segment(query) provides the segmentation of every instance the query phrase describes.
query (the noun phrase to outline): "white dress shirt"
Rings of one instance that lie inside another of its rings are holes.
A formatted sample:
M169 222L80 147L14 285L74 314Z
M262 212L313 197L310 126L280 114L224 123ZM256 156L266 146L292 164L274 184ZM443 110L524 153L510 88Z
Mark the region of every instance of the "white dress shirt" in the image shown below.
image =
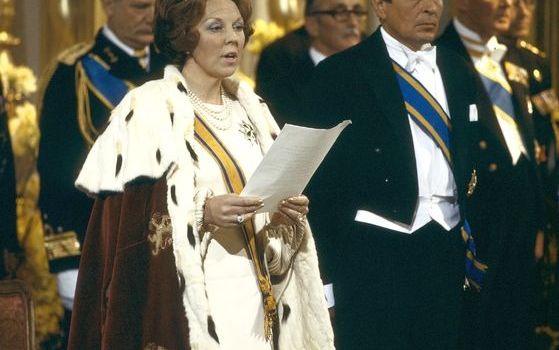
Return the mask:
M453 229L460 221L460 214L457 199L457 192L455 180L451 169L441 150L435 143L416 123L408 114L408 119L413 141L417 172L417 178L419 194L415 214L411 225L393 221L371 212L363 210L358 210L355 220L368 223L404 233L413 233L431 221L434 220L447 230ZM403 67L422 84L438 102L446 113L450 116L443 81L436 63L436 48L427 43L420 51L415 52L402 44L381 28L382 37L387 47L390 58Z
M498 78L502 85L511 87L510 86L500 63L507 51L507 47L499 43L495 36L491 37L485 44L478 34L469 29L456 18L454 18L453 23L463 43L469 52L472 60L475 66L489 64L493 67ZM516 123L509 123L506 119L497 117L497 120L504 137L507 147L512 159L513 164L516 164L522 153L527 157L529 157L521 137Z
M309 54L315 66L317 66L320 62L326 58L328 57L311 46L309 49Z

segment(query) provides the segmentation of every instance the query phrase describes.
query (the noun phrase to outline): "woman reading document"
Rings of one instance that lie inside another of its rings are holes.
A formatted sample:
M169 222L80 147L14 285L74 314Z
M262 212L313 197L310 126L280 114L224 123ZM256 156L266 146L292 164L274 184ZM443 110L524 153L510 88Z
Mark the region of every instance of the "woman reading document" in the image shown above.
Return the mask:
M279 131L267 107L246 85L230 78L238 66L243 48L251 33L249 22L251 11L250 2L245 0L157 0L155 17L155 42L174 64L166 68L163 79L149 82L131 91L113 111L111 122L92 148L75 185L96 198L83 251L70 337L70 349L333 349L333 338L320 280L314 243L306 218L309 200L304 196L285 198L274 213L255 213L262 205L262 199L238 195Z

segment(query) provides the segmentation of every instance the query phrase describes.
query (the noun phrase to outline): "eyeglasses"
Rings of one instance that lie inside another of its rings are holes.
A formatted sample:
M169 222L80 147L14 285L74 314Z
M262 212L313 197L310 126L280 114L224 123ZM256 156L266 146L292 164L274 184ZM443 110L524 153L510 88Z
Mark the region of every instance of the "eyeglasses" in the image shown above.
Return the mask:
M342 22L350 20L350 15L352 14L359 20L364 19L367 15L367 11L359 8L351 9L346 9L348 8L343 9L339 9L325 10L314 11L309 14L313 16L318 15L328 15L334 18L338 22Z

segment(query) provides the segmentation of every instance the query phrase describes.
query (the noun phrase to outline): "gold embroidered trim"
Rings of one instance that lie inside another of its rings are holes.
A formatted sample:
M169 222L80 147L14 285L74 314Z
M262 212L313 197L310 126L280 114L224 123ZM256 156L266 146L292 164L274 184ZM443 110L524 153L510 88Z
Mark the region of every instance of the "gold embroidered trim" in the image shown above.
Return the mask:
M48 260L54 260L67 257L78 256L81 254L80 248L80 244L77 238L77 235L75 231L67 231L62 233L58 233L48 234L44 236L44 241L45 247L47 254Z
M172 229L171 220L168 215L162 215L156 211L153 215L150 221L149 226L148 240L150 241L152 248L152 255L155 256L159 255L160 252L172 246Z

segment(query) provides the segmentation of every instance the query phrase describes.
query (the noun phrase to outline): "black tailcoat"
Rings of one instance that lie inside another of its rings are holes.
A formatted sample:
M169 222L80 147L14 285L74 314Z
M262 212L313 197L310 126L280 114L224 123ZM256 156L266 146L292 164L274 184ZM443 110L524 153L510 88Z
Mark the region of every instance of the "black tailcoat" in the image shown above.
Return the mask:
M327 59L318 65L306 94L305 115L316 126L332 126L345 119L351 119L352 123L343 133L312 181L309 191L311 210L309 218L317 241L321 267L334 284L336 303L337 335L339 342L348 348L381 348L374 338L383 337L382 330L374 330L380 334L360 334L360 330L376 318L383 324L382 319L390 314L389 309L402 302L400 295L413 293L415 286L396 288L397 295L390 295L393 281L407 279L402 276L389 277L385 275L402 273L397 265L415 265L408 261L398 261L399 247L415 242L414 235L403 235L353 221L357 210L364 209L405 224L412 224L418 200L417 170L412 137L408 116L387 49L379 29L373 35L354 47ZM449 50L437 49L437 64L443 79L452 124L451 151L453 162L452 170L456 181L461 212L465 215L468 184L474 169L470 152L476 142L475 122L469 120L470 105L475 103L473 74L467 69L462 59ZM447 280L452 280L452 300L458 300L463 277L463 244L452 252L448 245L444 248L449 260L457 262L457 268ZM399 240L392 246L393 237ZM390 272L392 265L396 270Z

